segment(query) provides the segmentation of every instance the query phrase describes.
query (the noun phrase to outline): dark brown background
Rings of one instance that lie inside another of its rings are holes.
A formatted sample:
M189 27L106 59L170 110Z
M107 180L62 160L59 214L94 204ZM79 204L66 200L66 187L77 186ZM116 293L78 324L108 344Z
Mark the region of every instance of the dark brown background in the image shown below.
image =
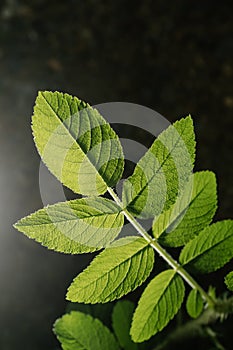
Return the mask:
M219 202L218 219L231 217L233 185L232 148L232 111L233 107L232 82L233 69L232 64L232 14L231 1L194 1L178 0L173 2L157 1L104 1L88 0L84 1L2 0L0 4L0 196L0 350L28 350L55 349L58 345L51 332L52 322L65 311L64 297L66 288L74 275L86 265L91 256L71 257L51 252L24 237L12 229L12 223L22 216L41 207L38 180L39 159L32 141L30 126L30 118L35 97L39 89L55 89L72 93L93 104L114 101L132 102L153 108L172 122L181 116L191 113L194 119L197 137L197 170L208 168L216 172L219 183ZM211 277L217 285L220 292L223 287L223 272Z

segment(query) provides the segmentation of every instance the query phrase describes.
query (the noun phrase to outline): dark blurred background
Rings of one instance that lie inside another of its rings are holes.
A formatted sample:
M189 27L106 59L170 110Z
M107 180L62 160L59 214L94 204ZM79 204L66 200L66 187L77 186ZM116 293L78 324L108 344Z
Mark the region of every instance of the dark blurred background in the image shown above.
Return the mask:
M91 256L71 257L49 251L15 231L12 227L13 222L42 206L38 182L39 159L32 140L30 125L33 104L38 90L58 90L68 92L94 104L113 101L123 101L141 104L156 110L172 122L181 116L191 113L194 119L197 138L197 159L196 170L210 169L216 172L219 183L219 207L216 219L231 217L231 204L233 189L232 144L232 115L233 103L232 80L233 71L232 62L233 45L232 36L232 1L195 1L177 0L173 2L157 1L106 1L88 0L84 1L38 0L1 0L0 5L0 200L0 350L30 350L53 349L60 348L51 331L53 321L64 312L66 305L64 299L66 289L72 279L90 260ZM211 276L220 293L223 288L223 272Z

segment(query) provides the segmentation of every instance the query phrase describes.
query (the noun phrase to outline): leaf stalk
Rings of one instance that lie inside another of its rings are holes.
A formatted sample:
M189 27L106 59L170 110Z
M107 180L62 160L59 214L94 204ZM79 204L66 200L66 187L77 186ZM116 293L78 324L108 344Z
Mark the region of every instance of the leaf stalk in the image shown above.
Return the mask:
M185 270L183 266L178 263L157 241L157 240L151 237L148 233L136 219L128 210L124 208L122 202L112 188L108 187L108 192L116 203L120 206L125 217L132 225L137 231L160 256L163 260L167 262L169 266L177 272L186 282L192 289L197 289L203 298L207 303L209 307L215 307L215 302L213 298L205 292L205 291L191 275Z

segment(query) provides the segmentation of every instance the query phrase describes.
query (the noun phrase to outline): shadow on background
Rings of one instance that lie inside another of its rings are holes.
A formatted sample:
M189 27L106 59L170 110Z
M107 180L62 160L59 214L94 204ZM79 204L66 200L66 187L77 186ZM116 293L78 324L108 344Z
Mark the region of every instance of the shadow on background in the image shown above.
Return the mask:
M53 321L62 314L66 306L64 299L66 289L74 276L87 265L92 255L71 257L49 251L15 231L11 226L17 219L41 207L38 179L39 158L33 144L30 127L32 108L38 90L58 90L71 93L93 104L112 101L126 101L144 105L156 110L171 122L191 112L194 118L197 137L197 170L208 168L216 172L219 182L219 202L218 219L231 217L232 179L232 118L233 98L231 89L232 73L232 10L230 1L219 2L211 1L200 2L180 0L168 3L161 1L135 1L131 4L123 0L107 3L94 0L79 1L1 0L0 5L0 192L1 197L0 214L0 349L7 350L23 349L28 350L55 349L58 345L51 332ZM223 287L222 274L215 274L215 281L219 281L219 292Z

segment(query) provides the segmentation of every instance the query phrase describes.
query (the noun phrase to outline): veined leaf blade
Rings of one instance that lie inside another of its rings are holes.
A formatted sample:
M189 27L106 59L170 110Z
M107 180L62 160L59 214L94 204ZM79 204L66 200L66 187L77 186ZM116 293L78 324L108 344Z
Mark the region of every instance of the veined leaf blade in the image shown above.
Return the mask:
M127 237L118 240L113 243L96 257L86 269L75 278L68 290L67 299L73 302L90 303L103 303L115 300L134 290L146 280L152 270L154 262L154 254L153 250L143 238L133 237Z
M176 202L169 210L164 212L157 218L155 218L153 225L153 233L160 243L166 246L177 247L185 244L192 239L210 223L216 211L217 205L216 182L216 178L214 173L209 171L202 171L193 174L186 186L182 194L178 197Z
M166 270L154 278L148 285L144 291L139 301L138 305L134 314L130 333L134 342L142 342L148 339L163 329L178 311L183 301L185 288L182 278L173 270Z
M119 206L110 200L99 197L94 198L84 198L55 204L46 207L20 220L14 225L16 229L50 249L60 252L75 254L91 252L103 248L115 239L121 230L124 223L124 217Z
M179 120L162 132L139 162L135 168L133 175L128 178L124 183L123 188L123 203L133 215L143 218L150 218L160 214L163 210L167 210L175 201L178 195L188 180L192 172L195 155L195 139L192 118L189 116Z
M119 344L117 342L114 336L107 327L103 325L101 321L88 315L78 311L72 311L71 313L65 315L61 318L56 321L54 325L54 332L61 344L63 350L104 350L120 350Z
M122 148L119 139L111 127L102 117L97 110L75 97L58 92L46 92L39 92L34 109L34 113L32 119L32 127L35 143L39 153L44 162L52 173L66 186L75 192L85 195L97 195L105 193L108 187L114 186L121 177L124 165Z
M223 266L233 258L233 220L224 220L213 224L204 229L200 234L186 245L181 252L179 260L181 264L186 266L192 269L193 271L201 273L207 273L215 271Z

